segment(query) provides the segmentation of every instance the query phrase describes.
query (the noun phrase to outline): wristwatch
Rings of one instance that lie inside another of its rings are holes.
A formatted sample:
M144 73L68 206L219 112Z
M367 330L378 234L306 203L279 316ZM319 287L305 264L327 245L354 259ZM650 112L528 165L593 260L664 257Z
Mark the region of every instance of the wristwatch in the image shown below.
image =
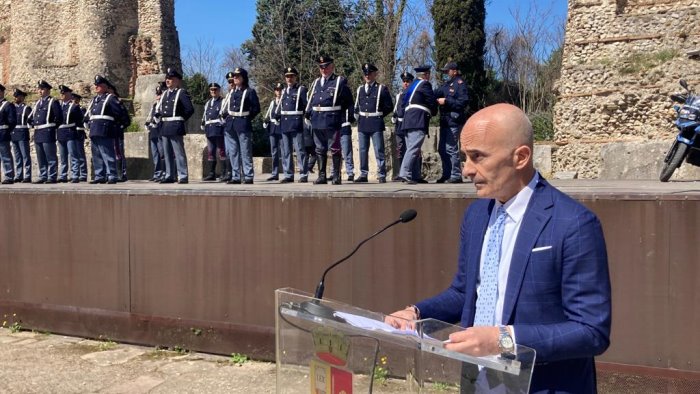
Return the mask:
M512 337L507 327L503 326L498 326L499 330L499 338L498 343L500 351L502 355L514 355L514 342Z

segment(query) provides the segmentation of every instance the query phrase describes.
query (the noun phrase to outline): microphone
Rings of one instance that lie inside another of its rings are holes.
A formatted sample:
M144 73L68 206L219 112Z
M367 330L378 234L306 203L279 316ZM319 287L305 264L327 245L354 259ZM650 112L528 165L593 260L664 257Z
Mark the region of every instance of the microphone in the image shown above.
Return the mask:
M333 311L326 307L318 303L323 298L323 294L325 289L325 278L329 271L335 267L348 259L355 254L358 249L365 243L396 224L409 222L416 218L417 214L417 211L413 209L408 209L400 214L399 219L387 225L383 228L362 241L355 247L355 249L346 256L329 266L323 273L315 291L314 300L311 302L306 302L304 308L307 312L325 317L333 318Z

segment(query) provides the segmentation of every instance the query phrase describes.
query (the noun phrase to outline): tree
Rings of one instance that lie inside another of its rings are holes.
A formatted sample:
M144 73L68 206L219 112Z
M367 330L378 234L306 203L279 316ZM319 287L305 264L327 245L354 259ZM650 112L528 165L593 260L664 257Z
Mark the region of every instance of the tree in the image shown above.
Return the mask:
M470 99L469 107L472 112L482 107L484 102L484 88L486 84L486 75L484 69L484 54L486 41L485 24L485 0L434 0L431 9L433 19L435 35L435 59L439 68L450 61L456 62L469 89Z
M207 77L200 73L196 73L191 76L185 76L183 81L186 89L190 95L191 100L193 104L204 105L210 97L208 85L209 83Z

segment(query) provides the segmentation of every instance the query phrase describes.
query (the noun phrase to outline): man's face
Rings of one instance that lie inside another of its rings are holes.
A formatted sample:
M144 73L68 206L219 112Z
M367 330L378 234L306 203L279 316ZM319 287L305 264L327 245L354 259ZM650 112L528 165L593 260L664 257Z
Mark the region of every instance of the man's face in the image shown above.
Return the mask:
M235 74L233 77L233 81L235 86L238 87L242 86L243 80L242 76L239 74Z
M463 175L470 178L476 188L478 196L482 198L495 198L504 203L517 193L516 176L516 161L515 150L509 140L505 136L508 130L503 130L497 123L490 119L478 119L467 122L460 135L461 149L467 159L463 168Z
M377 77L377 71L373 71L369 73L364 75L365 82L367 83L371 83L375 81Z
M324 77L329 77L334 71L334 64L332 63L331 63L323 65L319 65L320 74Z
M235 83L233 78L229 79L228 78L229 89L233 89L235 87Z
M72 93L71 93L65 92L67 93L60 93L61 99L65 102L71 101L72 99Z
M103 94L107 92L107 88L106 84L95 84L94 87L96 94Z
M15 103L20 104L24 102L25 100L25 96L21 95L15 97Z
M82 100L75 98L72 99L72 100L75 105L80 105L80 101Z
M166 78L165 82L168 89L174 89L179 88L180 84L180 80L179 79L174 77L169 77L171 78Z
M412 81L407 80L403 80L402 83L403 89L409 88L408 87L411 83Z
M49 95L50 91L50 89L42 88L38 88L38 93L41 97L45 97Z
M210 95L213 98L215 98L219 96L219 89L214 87L209 89Z
M289 75L285 75L285 79L287 84L290 86L294 85L296 82L296 75L291 74Z

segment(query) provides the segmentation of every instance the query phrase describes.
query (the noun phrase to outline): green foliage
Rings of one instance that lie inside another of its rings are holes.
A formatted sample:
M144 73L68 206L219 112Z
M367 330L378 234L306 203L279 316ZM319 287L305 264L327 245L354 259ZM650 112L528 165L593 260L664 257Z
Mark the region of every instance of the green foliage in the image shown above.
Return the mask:
M618 69L619 73L623 75L637 74L651 69L667 62L680 55L679 49L665 49L657 52L648 53L644 52L636 52L625 58L620 61L620 65Z
M553 117L552 112L545 112L543 113L535 113L529 114L529 118L532 124L534 133L534 137L535 141L554 141L554 134Z
M21 319L17 319L17 315L18 314L14 313L10 316L4 313L3 318L2 326L3 328L7 328L9 329L11 333L16 333L22 330L22 323ZM8 317L11 318L12 322L8 323Z
M186 76L183 81L185 88L190 95L191 100L193 104L204 105L210 97L208 85L209 83L207 77L200 73L196 73L191 76Z
M232 353L229 359L229 362L237 366L241 366L246 363L249 359L246 355L239 353Z

